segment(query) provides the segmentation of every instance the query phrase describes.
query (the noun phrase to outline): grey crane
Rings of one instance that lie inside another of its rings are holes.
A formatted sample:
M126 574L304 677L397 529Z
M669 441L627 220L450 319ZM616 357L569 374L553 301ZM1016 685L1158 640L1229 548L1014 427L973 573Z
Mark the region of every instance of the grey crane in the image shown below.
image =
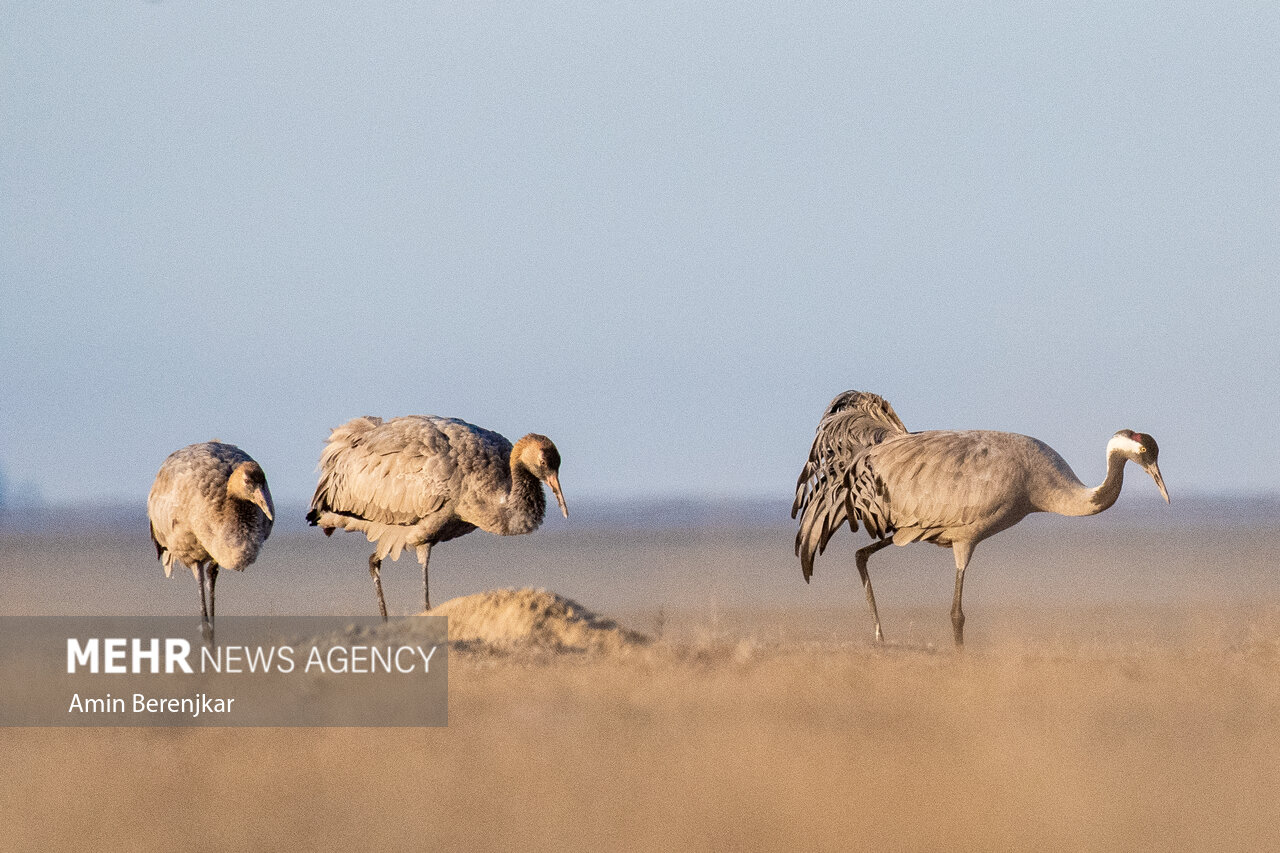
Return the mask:
M501 536L530 533L543 522L546 505L542 482L550 486L566 519L568 514L558 479L561 455L548 437L530 433L512 445L504 436L458 419L416 415L389 419L361 416L333 429L321 456L319 481L306 519L330 536L334 529L357 530L376 544L368 564L383 621L388 619L380 577L381 563L388 555L396 561L404 548L415 548L423 573L424 610L429 610L428 565L431 547L479 528Z
M956 647L962 646L965 617L961 605L964 574L976 544L1039 511L1070 516L1091 516L1112 506L1120 494L1126 461L1134 461L1152 477L1167 503L1169 499L1157 462L1159 448L1152 436L1125 429L1117 432L1106 445L1107 476L1097 488L1086 487L1059 454L1040 440L1019 434L984 430L908 432L890 404L882 396L849 390L835 397L820 420L808 459L798 480L791 517L801 516L795 544L806 583L811 578L815 556L822 553L831 537L846 521L855 532L859 521L875 541L856 552L855 560L875 624L876 641L884 640L867 567L869 556L891 544L903 545L920 540L953 549L956 571L951 617Z
M215 440L185 447L171 454L161 466L149 494L148 503L151 537L168 578L176 561L190 568L200 588L203 639L212 646L214 639L216 581L220 567L242 571L256 559L273 526L274 508L265 475L259 464L238 447Z

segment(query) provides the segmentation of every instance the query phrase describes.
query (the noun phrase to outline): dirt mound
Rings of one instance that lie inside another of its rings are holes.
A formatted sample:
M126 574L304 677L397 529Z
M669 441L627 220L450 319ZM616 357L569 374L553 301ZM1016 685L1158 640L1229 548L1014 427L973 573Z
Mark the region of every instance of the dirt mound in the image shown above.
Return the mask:
M623 628L612 620L598 615L574 601L553 592L525 588L492 590L448 600L429 611L377 626L353 627L324 639L319 645L345 644L353 641L387 643L442 642L447 619L449 645L454 651L507 653L528 651L612 653L647 645L651 640L642 634Z
M646 644L649 639L639 633L622 628L614 621L596 614L574 601L553 592L525 588L492 590L449 600L431 611L407 620L431 621L448 619L448 636L451 647L462 650L475 649L511 650L524 649L589 652L613 652Z

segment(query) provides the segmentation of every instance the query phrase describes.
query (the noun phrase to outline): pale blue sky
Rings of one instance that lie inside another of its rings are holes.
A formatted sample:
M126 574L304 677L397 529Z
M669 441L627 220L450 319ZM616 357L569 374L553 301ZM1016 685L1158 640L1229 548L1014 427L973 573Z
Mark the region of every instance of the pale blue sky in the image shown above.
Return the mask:
M1102 479L1104 442L1121 426L1154 433L1171 493L1277 488L1280 383L1280 8L1270 4L820 4L4 2L0 4L0 464L10 480L35 482L47 501L141 500L170 450L215 436L240 445L264 464L278 502L307 499L327 430L354 415L428 413L462 417L509 435L543 431L560 445L567 499L665 495L775 496L787 503L819 414L836 392L857 387L886 395L910 428L981 427L1033 433L1058 448L1087 482Z

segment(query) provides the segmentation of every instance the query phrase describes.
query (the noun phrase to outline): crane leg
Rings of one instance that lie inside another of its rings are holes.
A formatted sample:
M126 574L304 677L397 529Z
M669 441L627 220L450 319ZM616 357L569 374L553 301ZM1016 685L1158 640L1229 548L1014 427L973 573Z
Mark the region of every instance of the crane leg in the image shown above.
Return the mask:
M384 623L388 621L387 612L380 577L380 572L381 560L376 559L376 551L369 557L369 572L372 578L377 596L378 604L381 617Z
M206 595L206 568L204 563L200 563L194 571L200 592L201 612L201 626L202 638L206 646L213 646L213 632Z
M956 568L955 588L951 613L955 644L958 650L963 648L963 630L965 618L962 608L962 595L964 574L973 551L974 547L973 543L963 542L955 542L953 546Z
M213 643L213 636L216 629L216 601L215 597L216 581L219 573L219 569L216 563L210 563L208 570L209 600L208 616L210 627L210 642Z
M884 539L873 543L860 549L856 552L855 559L875 625L875 638L877 642L883 642L884 638L882 633L873 591L867 567L869 556L893 543L891 539Z
M427 543L417 547L417 556L422 566L423 578L424 612L430 610L430 606L428 582L428 564L432 543Z

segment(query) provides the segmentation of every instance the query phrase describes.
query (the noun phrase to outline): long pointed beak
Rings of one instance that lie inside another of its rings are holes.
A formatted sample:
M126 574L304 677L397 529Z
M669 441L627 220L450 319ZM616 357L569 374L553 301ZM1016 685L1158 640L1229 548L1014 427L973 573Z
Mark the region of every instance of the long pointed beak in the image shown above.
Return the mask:
M270 494L265 488L255 489L251 497L252 502L260 508L269 521L274 521L274 515L273 506Z
M1154 463L1144 468L1154 480L1166 502L1170 504L1170 499L1161 474L1157 464Z
M546 481L552 490L557 500L564 517L568 519L568 512L565 500L562 494L558 478L558 472L552 472L547 476Z

